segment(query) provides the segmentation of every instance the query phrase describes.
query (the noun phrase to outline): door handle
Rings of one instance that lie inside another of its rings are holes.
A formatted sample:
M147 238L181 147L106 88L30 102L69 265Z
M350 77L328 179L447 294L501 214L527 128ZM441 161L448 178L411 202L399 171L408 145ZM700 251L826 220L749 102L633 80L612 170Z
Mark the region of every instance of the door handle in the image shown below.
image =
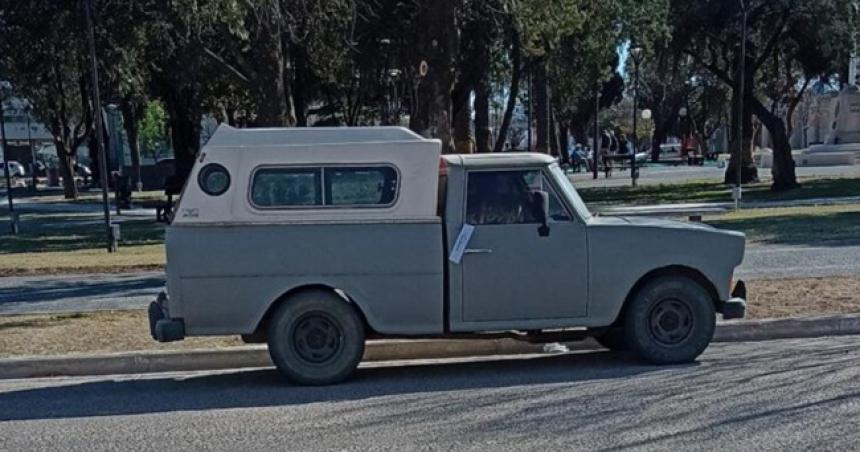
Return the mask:
M464 250L464 254L488 254L492 253L492 249L482 248L484 249L466 249Z

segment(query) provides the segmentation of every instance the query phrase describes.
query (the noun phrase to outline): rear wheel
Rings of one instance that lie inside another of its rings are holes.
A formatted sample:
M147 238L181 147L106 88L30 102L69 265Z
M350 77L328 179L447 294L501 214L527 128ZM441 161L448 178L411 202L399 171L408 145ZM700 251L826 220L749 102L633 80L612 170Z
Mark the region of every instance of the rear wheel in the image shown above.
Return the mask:
M708 292L698 283L685 276L660 277L645 285L635 296L625 315L625 332L631 348L645 360L658 364L669 364L693 362L709 345L714 333L716 317L714 305Z
M332 292L321 290L314 290L296 294L279 307L272 318L268 331L268 346L270 354L279 371L291 381L307 385L323 385L336 383L347 379L354 371L360 361L364 351L365 333L363 324L354 307Z

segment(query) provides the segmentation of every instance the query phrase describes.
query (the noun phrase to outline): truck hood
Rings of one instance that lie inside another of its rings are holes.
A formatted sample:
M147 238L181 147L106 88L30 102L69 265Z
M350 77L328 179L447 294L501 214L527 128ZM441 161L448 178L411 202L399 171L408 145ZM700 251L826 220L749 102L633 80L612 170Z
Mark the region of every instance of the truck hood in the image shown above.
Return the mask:
M667 229L677 229L689 231L697 231L733 235L741 237L746 237L742 232L719 229L703 223L691 222L686 222L649 217L602 216L595 216L588 223L597 226L608 226L606 227L618 226Z

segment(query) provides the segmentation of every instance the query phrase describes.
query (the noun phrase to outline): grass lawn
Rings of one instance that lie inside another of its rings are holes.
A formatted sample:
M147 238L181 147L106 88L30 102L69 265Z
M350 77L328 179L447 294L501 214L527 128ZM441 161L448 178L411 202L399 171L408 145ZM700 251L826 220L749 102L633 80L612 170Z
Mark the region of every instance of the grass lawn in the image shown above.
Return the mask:
M748 240L768 244L799 244L829 241L860 240L860 203L839 205L807 206L797 207L746 209L722 215L705 217L704 222L719 228L746 232Z
M85 204L100 204L102 201L102 194L100 190L90 189L79 191L77 200L68 200L64 198L62 190L54 189L41 189L35 194L25 189L21 189L15 192L15 197L26 197L40 202L53 203L67 202ZM132 202L160 200L167 199L163 190L150 190L140 192L132 191ZM115 194L114 190L108 192L110 202L112 207Z
M161 200L166 200L166 198L164 190L141 191L143 192L132 191L132 203L144 201L142 202ZM101 192L86 192L80 194L77 200L73 201L79 203L86 203L90 204L95 203L100 204L102 201L102 197ZM114 192L109 192L109 198L112 206L114 199Z
M150 338L146 313L142 310L106 311L75 314L45 314L0 316L0 358L29 355L61 355L79 353L102 353L144 350L172 350L216 347L221 348L244 345L237 336L217 337L196 337L169 343L159 343ZM860 312L860 299L854 295L860 290L860 277L842 277L838 278L811 278L776 280L758 280L748 281L749 301L747 317L752 319L794 316L806 316ZM89 332L85 335L80 334L81 330Z
M121 223L121 238L118 253L107 253L104 225L99 215L67 213L37 213L25 211L21 216L20 231L17 235L3 235L0 239L0 276L21 274L87 272L118 272L134 270L149 270L163 268L165 260L163 241L164 226L153 218L125 219Z
M584 188L577 190L586 202L592 204L639 205L656 204L715 202L731 202L731 191L729 187L717 181L691 181L673 184L642 185L634 188L629 186ZM801 188L778 193L770 192L770 182L755 183L744 187L743 200L753 202L808 199L828 197L860 196L860 178L808 178L800 180Z

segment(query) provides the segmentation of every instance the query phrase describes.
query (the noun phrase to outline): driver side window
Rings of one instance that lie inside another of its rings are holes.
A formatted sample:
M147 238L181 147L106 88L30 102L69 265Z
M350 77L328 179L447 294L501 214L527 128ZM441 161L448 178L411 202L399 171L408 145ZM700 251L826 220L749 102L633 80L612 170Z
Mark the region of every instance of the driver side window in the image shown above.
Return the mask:
M555 221L568 221L569 216L539 170L491 171L470 172L468 176L466 215L466 223L476 225L521 224L540 224L540 207L535 201L535 191L545 191L549 192L550 218Z

